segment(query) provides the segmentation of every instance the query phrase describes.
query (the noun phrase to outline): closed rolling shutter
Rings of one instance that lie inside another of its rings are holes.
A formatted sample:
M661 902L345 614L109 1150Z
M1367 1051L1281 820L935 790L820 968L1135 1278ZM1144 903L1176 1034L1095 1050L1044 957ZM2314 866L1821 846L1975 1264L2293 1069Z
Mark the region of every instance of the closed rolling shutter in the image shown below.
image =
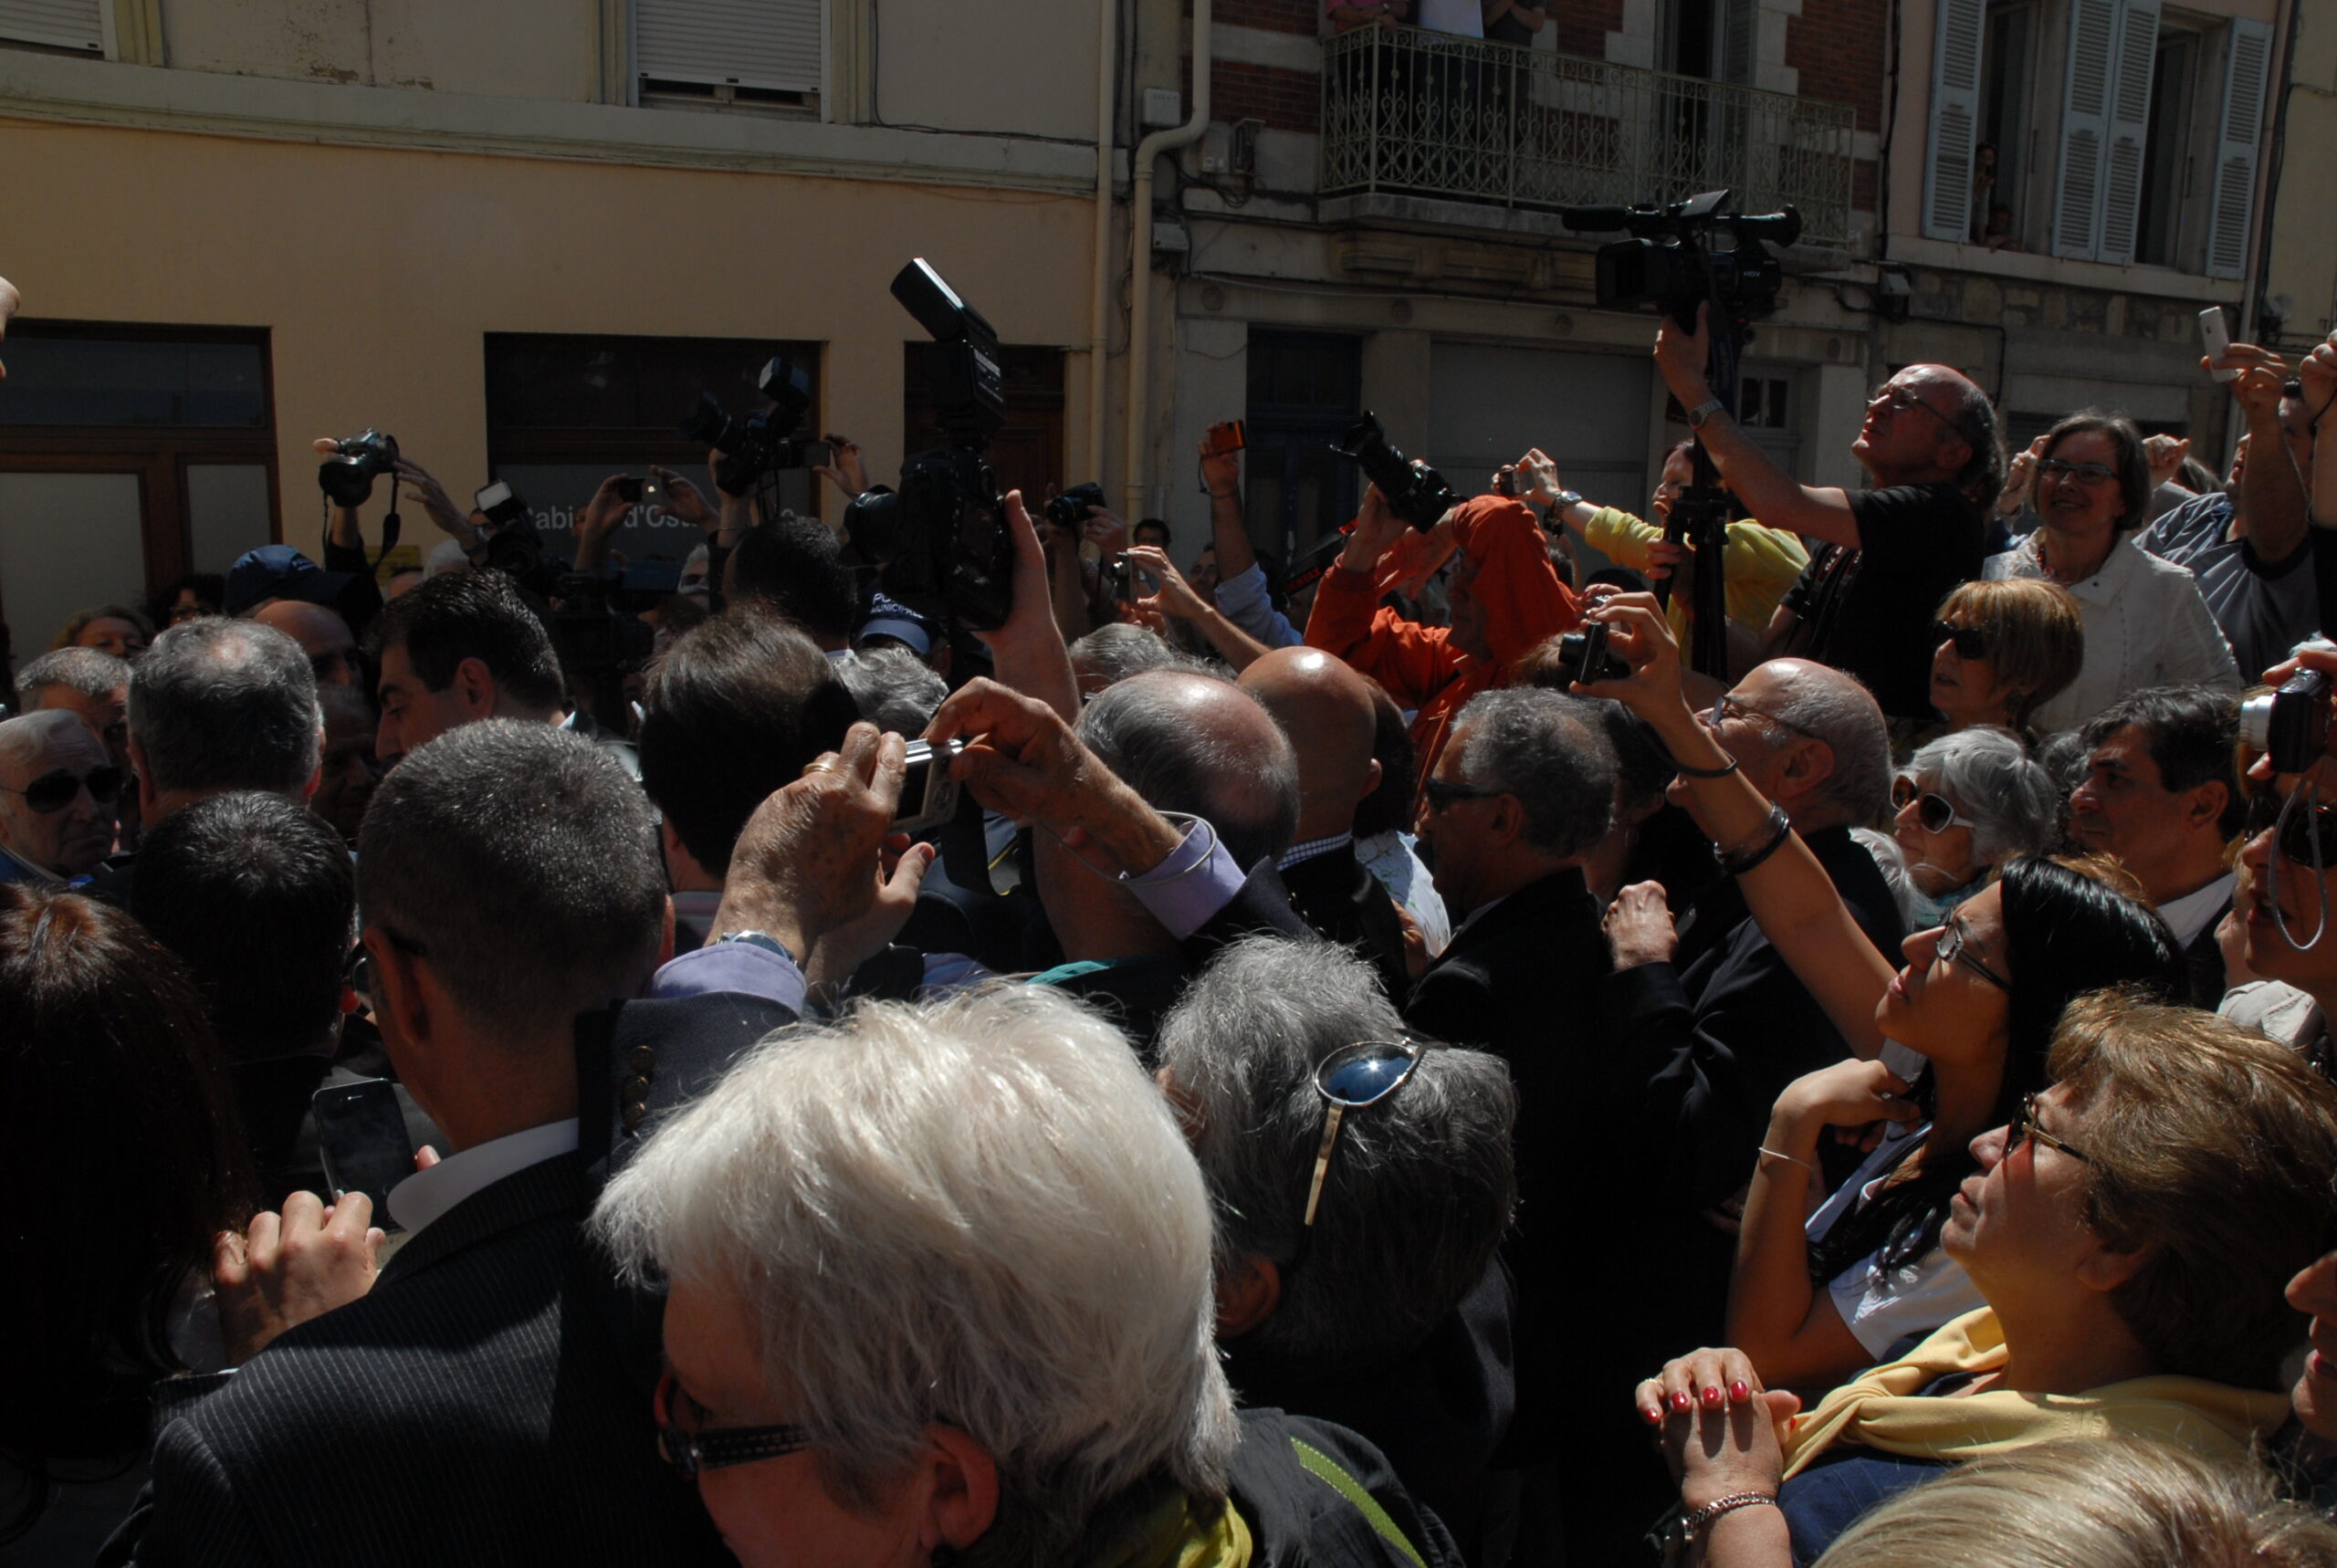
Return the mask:
M808 92L819 91L822 84L822 16L819 0L634 0L636 70L645 78Z
M2068 58L2059 139L2059 158L2053 212L2052 254L2060 256L2091 260L2098 250L2103 153L2108 130L2110 89L2118 7L2115 0L2070 0Z
M1923 233L1930 238L1960 242L1971 239L1975 215L1971 212L1986 0L1940 0L1934 55L1933 93L1926 157L1926 183Z
M0 0L0 40L80 49L101 54L103 46L100 0Z
M2126 0L2121 9L2109 103L2107 155L2105 159L2099 260L2122 264L2133 262L2141 201L2151 96L2160 18L2159 0Z
M2236 18L2229 26L2225 96L2216 152L2206 267L2211 277L2237 279L2245 275L2257 175L2258 151L2272 45L2272 28L2265 23Z

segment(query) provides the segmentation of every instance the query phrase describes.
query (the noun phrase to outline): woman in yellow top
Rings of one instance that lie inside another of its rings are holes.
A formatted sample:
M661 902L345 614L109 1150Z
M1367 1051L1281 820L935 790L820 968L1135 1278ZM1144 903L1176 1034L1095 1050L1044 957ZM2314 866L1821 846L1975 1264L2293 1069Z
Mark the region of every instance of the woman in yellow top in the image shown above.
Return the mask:
M2071 1004L2052 1054L2057 1084L1973 1145L1985 1173L1967 1179L1942 1238L1988 1303L1802 1409L1797 1395L1764 1392L1750 1362L1735 1350L1704 1350L1673 1361L1637 1390L1641 1417L1660 1427L1682 1482L1682 1513L1713 1568L1808 1563L1871 1504L1936 1476L1939 1467L2067 1436L2142 1437L2178 1445L2216 1461L2240 1460L2289 1414L2279 1367L2301 1329L2281 1286L2320 1251L2337 1175L2337 1092L2293 1051L2215 1016L2102 992Z
M1687 552L1665 539L1665 527L1674 500L1692 480L1690 443L1683 441L1668 454L1651 506L1652 523L1618 508L1595 505L1562 488L1555 463L1536 447L1515 466L1522 498L1543 515L1546 525L1561 524L1613 563L1658 580L1670 575ZM1723 566L1728 618L1755 639L1766 631L1781 600L1808 565L1808 551L1796 535L1747 519L1728 523ZM1674 636L1685 640L1687 593L1673 592L1668 613Z

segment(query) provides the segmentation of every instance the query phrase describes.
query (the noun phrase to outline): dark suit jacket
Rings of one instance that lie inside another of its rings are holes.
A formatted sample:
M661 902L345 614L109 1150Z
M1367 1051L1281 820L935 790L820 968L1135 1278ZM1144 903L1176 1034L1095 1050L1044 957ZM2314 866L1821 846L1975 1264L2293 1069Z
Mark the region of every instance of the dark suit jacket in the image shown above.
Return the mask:
M2192 1005L2211 1011L2217 1009L2227 988L2227 970L2224 956L2216 939L2216 929L2232 906L2227 898L2215 915L2184 950Z
M1406 966L1403 926L1389 892L1356 856L1351 846L1343 846L1279 869L1294 909L1315 933L1348 949L1373 965L1389 998L1401 1003L1412 984Z
M566 1155L512 1175L456 1205L395 1254L367 1297L289 1332L221 1385L160 1416L151 1490L101 1563L343 1565L728 1563L694 1491L658 1457L650 1414L650 1375L610 1333L612 1281L581 1230L592 1193L579 1158Z

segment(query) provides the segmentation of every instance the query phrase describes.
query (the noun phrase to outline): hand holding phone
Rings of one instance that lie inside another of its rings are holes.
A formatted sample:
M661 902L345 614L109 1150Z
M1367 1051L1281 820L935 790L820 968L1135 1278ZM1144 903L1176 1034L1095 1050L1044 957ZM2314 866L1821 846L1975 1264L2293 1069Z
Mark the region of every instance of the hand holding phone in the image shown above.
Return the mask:
M350 1193L364 1193L385 1228L396 1228L387 1211L389 1189L415 1171L414 1155L393 1083L386 1080L372 1079L321 1087L311 1097L324 1175L334 1199Z
M655 510L665 506L668 500L665 484L653 472L650 476L638 482L640 493L638 498L639 503Z
M2200 311L2198 318L2207 358L2211 361L2220 358L2230 347L2230 339L2221 307L2211 306ZM2210 374L2219 382L2229 382L2237 379L2241 372L2237 368L2213 368Z
M613 476L611 482L613 495L630 505L636 505L642 502L644 496L644 481L640 477L627 475Z

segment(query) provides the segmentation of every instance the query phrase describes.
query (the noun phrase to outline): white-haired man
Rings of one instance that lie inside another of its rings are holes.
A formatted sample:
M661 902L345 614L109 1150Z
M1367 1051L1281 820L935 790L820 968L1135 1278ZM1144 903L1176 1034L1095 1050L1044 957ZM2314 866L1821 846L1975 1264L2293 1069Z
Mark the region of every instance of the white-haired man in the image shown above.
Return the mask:
M93 872L110 847L116 802L124 776L86 722L69 710L45 710L0 723L0 882L22 882L53 888Z

